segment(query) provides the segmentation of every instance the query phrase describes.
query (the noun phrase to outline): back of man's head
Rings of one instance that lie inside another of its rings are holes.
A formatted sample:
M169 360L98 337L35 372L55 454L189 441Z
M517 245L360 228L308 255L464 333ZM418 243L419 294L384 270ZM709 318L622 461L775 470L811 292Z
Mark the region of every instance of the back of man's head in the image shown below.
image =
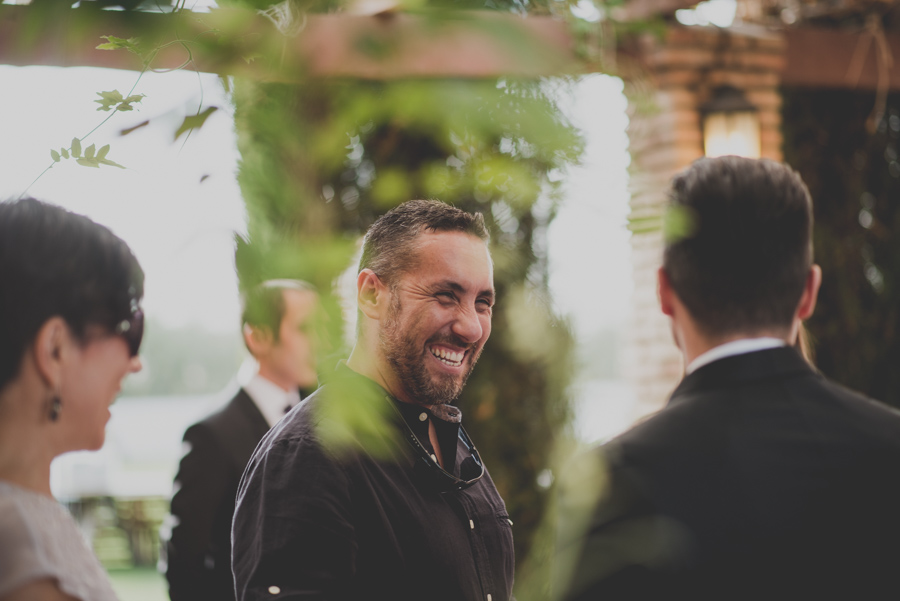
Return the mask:
M666 242L663 267L672 287L703 333L711 336L783 330L790 327L801 297L812 260L811 234L812 208L809 192L798 174L784 164L764 159L759 160L728 156L698 161L673 180L669 193L669 216L684 226Z

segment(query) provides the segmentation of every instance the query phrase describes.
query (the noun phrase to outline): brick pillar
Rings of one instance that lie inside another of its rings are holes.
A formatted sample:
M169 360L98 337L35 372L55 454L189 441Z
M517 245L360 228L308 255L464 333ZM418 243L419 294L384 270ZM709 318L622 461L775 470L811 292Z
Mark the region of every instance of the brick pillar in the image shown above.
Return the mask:
M634 386L637 401L635 419L660 409L683 374L682 358L672 340L668 320L659 312L656 295L656 272L661 262L662 243L661 220L667 186L671 177L704 155L700 110L716 87L728 84L740 89L759 110L762 157L781 160L781 138L779 78L784 62L784 42L782 37L769 31L749 26L725 28L675 26L669 27L663 39L645 36L638 41L636 56L643 67L635 77L628 78L627 91L631 116L628 130L632 157L631 192L632 251L634 280L633 315L625 356L626 376Z

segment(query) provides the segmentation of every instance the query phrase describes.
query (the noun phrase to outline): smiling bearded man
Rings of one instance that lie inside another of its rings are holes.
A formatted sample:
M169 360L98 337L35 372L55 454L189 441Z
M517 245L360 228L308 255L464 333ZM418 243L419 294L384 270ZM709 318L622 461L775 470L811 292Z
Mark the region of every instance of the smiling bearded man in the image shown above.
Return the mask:
M390 309L380 338L382 351L402 383L419 404L431 406L432 411L440 411L439 407L453 402L458 398L481 352L473 353L469 344L455 336L449 335L439 336L429 342L424 350L410 338L399 320L402 309L399 299L395 297ZM449 367L463 369L461 374L447 373L434 375L430 374L425 362L427 358L423 353L428 353Z
M357 278L358 330L354 350L326 384L286 417L259 444L241 482L233 526L233 568L238 599L375 599L449 601L505 601L511 598L514 560L511 523L503 502L462 424L460 410L453 406L490 335L494 299L493 270L483 218L435 201L410 201L381 217L367 232ZM382 409L389 415L383 435L367 437L352 427L360 415L379 414ZM351 433L351 445L338 448L328 442L326 433L335 430ZM342 423L336 416L352 416Z
M393 369L397 382L416 403L431 406L433 411L442 411L438 406L451 403L458 398L483 349L483 345L490 333L490 309L493 298L492 283L475 302L476 313L486 315L486 321L472 334L457 327L435 333L423 343L418 338L429 333L428 317L415 305L416 293L421 297L438 299L435 305L442 307L458 304L459 286L454 287L449 280L438 277L433 284L424 279L436 272L432 263L444 260L448 265L439 265L441 275L456 270L473 272L463 268L468 264L491 267L489 254L485 262L486 247L473 236L457 232L425 232L417 244L419 265L408 270L403 282L415 282L422 290L408 292L413 298L413 309L404 312L402 298L405 292L400 282L391 287L392 300L380 335L381 351ZM487 269L482 277L492 282L492 269ZM427 267L420 264L425 261L429 263Z

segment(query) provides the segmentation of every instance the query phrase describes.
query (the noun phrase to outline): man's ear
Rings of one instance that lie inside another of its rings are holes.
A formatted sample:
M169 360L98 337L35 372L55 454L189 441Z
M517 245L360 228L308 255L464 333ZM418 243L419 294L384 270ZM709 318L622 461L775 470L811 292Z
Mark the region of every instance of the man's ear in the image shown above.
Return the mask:
M660 267L657 272L657 295L661 310L663 314L670 317L674 317L675 309L675 302L676 294L663 267Z
M380 320L386 307L389 305L389 290L375 273L370 269L366 268L360 272L357 279L358 305L360 311L366 316L372 319Z
M797 316L800 320L804 320L808 318L813 314L816 304L818 294L822 279L822 272L820 266L813 264L808 272L803 292L797 308Z
M64 319L58 316L54 316L47 320L41 327L35 337L32 352L36 368L43 381L53 390L58 390L60 383L62 362L72 341L70 330Z
M245 323L242 329L242 333L247 347L255 358L265 356L270 350L273 343L273 334L266 328L256 327Z

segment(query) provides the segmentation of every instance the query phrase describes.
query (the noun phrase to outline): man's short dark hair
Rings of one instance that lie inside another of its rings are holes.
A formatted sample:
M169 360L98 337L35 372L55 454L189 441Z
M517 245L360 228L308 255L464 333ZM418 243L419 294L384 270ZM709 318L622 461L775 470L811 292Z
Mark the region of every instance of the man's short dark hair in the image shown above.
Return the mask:
M273 337L273 341L277 342L280 337L280 325L283 319L285 311L284 290L294 290L315 292L315 288L310 284L301 280L285 279L266 280L242 294L242 325L249 325L255 328L269 331Z
M414 250L419 235L426 231L441 232L459 231L475 236L487 243L490 238L482 214L478 212L472 214L437 200L411 200L393 209L377 220L368 231L364 239L363 250L358 271L369 268L387 285L394 285L400 275L414 268L417 254Z
M131 318L133 306L143 297L144 274L128 245L108 229L83 216L30 198L0 202L0 389L4 388L19 372L24 355L43 324L52 317L59 316L65 320L76 338L83 340L87 325L97 325L113 329L120 321Z
M663 267L673 288L705 335L724 335L782 329L790 326L804 288L812 262L812 202L807 188L798 174L786 165L770 160L729 156L697 161L687 170L673 179L669 194L669 216L675 215L685 227L665 244Z

